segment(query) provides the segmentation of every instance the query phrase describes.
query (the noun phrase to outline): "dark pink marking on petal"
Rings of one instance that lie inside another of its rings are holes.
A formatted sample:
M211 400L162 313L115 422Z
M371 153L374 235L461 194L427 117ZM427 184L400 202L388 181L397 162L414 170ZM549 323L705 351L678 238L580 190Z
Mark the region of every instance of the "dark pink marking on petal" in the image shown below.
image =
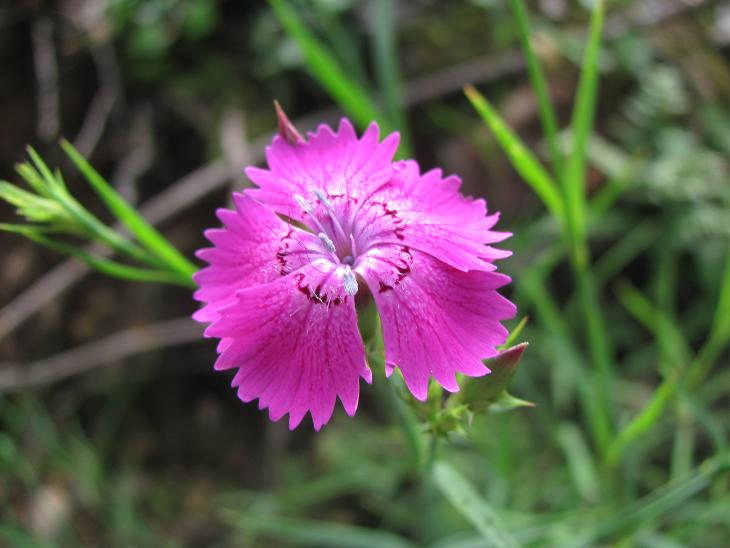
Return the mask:
M219 319L206 330L207 335L221 338L227 342L215 365L217 369L238 369L233 381L240 398L246 402L258 399L260 408L268 408L273 421L289 413L289 428L295 428L307 413L311 414L315 429L319 430L331 417L335 401L339 396L347 413L353 416L358 404L360 377L370 383L371 373L365 361L364 347L357 327L357 317L352 299L347 299L334 271L335 265L328 266L323 263L302 268L296 275L280 277L273 282L238 292L235 303L223 310ZM343 306L319 306L328 302L333 303L339 297ZM314 302L312 297L316 292L324 302Z
M482 360L497 354L496 347L504 342L508 333L500 322L514 316L516 310L513 304L499 294L496 290L510 281L508 277L494 272L477 271L465 272L458 270L427 254L414 250L407 251L411 259L408 272L402 272L398 265L404 252L399 245L389 245L370 251L355 268L365 279L373 295L381 317L388 368L399 367L409 389L417 399L426 399L429 377L433 377L446 389L452 391L459 390L455 378L456 372L471 376L485 375L489 370L482 364Z

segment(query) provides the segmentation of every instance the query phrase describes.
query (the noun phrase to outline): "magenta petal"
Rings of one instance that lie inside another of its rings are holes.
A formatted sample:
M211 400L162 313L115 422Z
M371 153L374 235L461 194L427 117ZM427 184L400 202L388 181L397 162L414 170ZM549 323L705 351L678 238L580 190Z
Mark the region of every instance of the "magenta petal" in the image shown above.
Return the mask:
M497 289L509 282L509 277L494 272L478 271L465 272L458 270L427 254L400 246L382 246L368 252L355 269L365 278L374 297L382 320L386 357L389 367L399 367L409 389L417 399L424 400L427 395L429 377L433 376L445 389L452 391L458 390L454 374L461 373L470 376L479 376L490 372L481 361L497 354L496 348L505 341L508 332L499 322L513 317L516 311L514 305L498 293Z
M400 139L396 132L379 143L379 132L377 124L373 123L359 140L350 122L343 118L336 134L328 125L320 125L317 131L308 135L308 142L294 145L279 137L275 137L266 154L269 170L254 167L246 169L246 174L258 186L245 192L280 213L303 222L306 218L294 197L298 195L309 200L314 200L313 190L319 190L332 197L345 197L359 202L389 180L393 173L392 159Z
M460 270L496 270L491 261L509 256L509 252L494 248L489 245L506 239L510 234L491 230L498 220L498 214L487 216L485 200L466 198L459 193L460 179L454 176L443 178L441 170L433 170L421 175L416 161L402 161L394 164L395 176L389 183L379 188L359 211L357 222L361 229L360 239L367 241L372 245L391 243L408 246L427 253Z
M273 421L289 413L289 426L294 429L307 413L311 414L315 429L319 430L331 417L336 398L340 398L347 414L353 415L358 405L360 376L369 382L371 373L365 361L364 347L358 330L354 299L345 293L335 265L323 259L268 284L238 291L235 302L220 312L220 318L209 327L206 334L229 341L216 363L216 369L239 368L233 381L241 399L247 402L258 398L260 408L268 408Z
M234 194L235 210L219 209L217 214L225 228L207 230L205 235L216 247L199 250L197 256L210 264L198 272L193 277L199 288L194 294L195 299L207 304L193 315L197 321L208 322L216 320L219 309L235 302L235 292L240 289L268 282L307 263L307 259L319 256L321 248L315 236L290 226L277 217L273 212L252 199L239 194Z

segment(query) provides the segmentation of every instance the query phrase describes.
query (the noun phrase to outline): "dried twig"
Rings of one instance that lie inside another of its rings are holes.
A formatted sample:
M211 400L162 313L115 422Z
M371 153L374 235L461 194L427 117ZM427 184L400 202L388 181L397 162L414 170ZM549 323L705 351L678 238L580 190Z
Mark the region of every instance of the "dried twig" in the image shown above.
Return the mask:
M136 110L132 117L132 121L128 140L130 144L130 149L126 156L117 166L111 178L111 183L126 200L135 205L138 200L137 179L151 167L154 159L152 138L152 127L150 109L143 107Z
M74 146L87 158L91 155L100 139L110 115L121 94L121 87L119 69L113 47L109 44L105 44L91 51L101 87L92 101L77 137L73 141Z
M184 317L139 327L131 328L101 339L32 363L20 365L7 365L0 368L0 392L7 392L50 383L102 366L109 365L129 356L160 348L201 340L203 328L188 317Z
M53 25L49 18L43 17L34 21L32 28L33 56L37 85L37 132L40 139L45 142L50 142L57 136L60 124L59 113L58 67L56 59L56 52L53 37Z

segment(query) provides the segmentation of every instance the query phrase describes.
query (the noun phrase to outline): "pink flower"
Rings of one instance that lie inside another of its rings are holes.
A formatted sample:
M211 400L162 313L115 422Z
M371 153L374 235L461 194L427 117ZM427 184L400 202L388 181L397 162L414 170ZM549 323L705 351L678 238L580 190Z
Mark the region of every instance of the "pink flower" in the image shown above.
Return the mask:
M268 408L273 421L289 413L289 428L295 428L309 411L317 431L330 419L337 396L350 416L358 405L359 379L372 380L357 322L355 295L369 289L382 320L387 376L398 366L412 395L425 400L430 376L450 392L458 390L455 373L476 377L490 372L481 360L495 355L508 334L499 321L514 317L516 307L496 291L511 279L495 272L494 260L510 255L489 245L505 239L510 234L491 231L499 215L486 215L486 202L463 197L459 192L460 179L434 170L422 174L415 160L392 162L399 138L395 133L379 142L377 125L373 123L359 140L350 122L343 119L336 134L324 124L305 141L290 125L266 150L268 170L250 167L245 172L258 187L233 196L236 210L217 210L224 227L205 231L214 246L197 252L209 265L194 276L200 288L194 297L205 304L193 317L209 324L205 336L220 338L216 370L237 369L232 383L243 402L259 399L259 408Z

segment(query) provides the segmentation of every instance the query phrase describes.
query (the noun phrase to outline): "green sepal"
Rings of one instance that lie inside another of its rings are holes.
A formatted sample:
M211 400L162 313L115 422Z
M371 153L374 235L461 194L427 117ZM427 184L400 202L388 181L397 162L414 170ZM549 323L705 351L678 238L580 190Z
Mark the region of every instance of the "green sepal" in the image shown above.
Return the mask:
M462 382L461 390L448 398L447 403L448 408L465 405L473 412L478 413L484 411L492 404L502 399L504 392L514 376L524 351L529 344L524 342L507 349L492 358L484 360L484 364L491 370L491 374L481 377L466 377Z
M535 407L535 403L513 396L504 389L491 404L488 405L487 410L491 413L500 413L522 407Z

